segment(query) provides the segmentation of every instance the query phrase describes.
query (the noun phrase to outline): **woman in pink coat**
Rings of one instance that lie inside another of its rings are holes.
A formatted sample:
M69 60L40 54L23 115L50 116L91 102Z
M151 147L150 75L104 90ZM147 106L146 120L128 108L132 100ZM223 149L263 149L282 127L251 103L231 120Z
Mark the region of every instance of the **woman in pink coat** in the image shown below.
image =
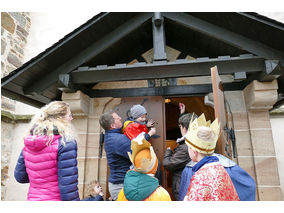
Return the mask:
M19 157L15 170L14 175L17 181L21 183L30 183L27 200L36 201L58 201L63 200L70 201L79 200L78 185L77 151L77 146L73 129L71 124L72 116L68 103L61 101L54 101L40 109L40 113L36 115L31 122L31 127L28 134L24 139L24 147Z

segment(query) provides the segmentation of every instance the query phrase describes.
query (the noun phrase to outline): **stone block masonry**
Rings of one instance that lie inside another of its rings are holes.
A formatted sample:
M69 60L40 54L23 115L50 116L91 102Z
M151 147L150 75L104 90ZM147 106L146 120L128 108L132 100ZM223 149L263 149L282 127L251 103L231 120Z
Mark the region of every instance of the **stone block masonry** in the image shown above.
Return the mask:
M26 188L21 186L21 184L17 183L13 176L14 169L18 158L19 153L20 153L23 146L23 137L26 132L30 121L33 115L20 115L14 114L8 111L1 110L1 200L24 200L27 193ZM13 188L18 188L14 191ZM22 194L18 193L20 190Z
M26 45L27 41L27 37L28 37L31 24L30 14L26 12L1 12L1 64L2 68L1 77L2 78L7 75L12 71L19 67L23 64L24 49Z
M30 14L27 12L1 12L1 78L5 77L11 72L18 68L24 63L24 59L25 47L27 42L27 38L29 34L31 23ZM10 168L11 162L12 164L11 156L14 152L13 148L18 141L20 141L21 134L15 129L19 129L28 124L17 124L20 119L22 123L30 121L30 117L22 119L22 117L16 116L14 115L15 111L15 106L16 102L12 100L5 97L1 97L1 118L2 116L1 125L1 196L1 200L6 200L10 196L6 186L10 181L14 181L14 179L10 178L14 168ZM13 138L18 134L19 134L19 138ZM19 154L17 151L17 155ZM16 183L10 184L12 185Z
M261 201L266 201L271 200L275 201L282 200L279 175L277 162L270 121L269 116L269 111L273 106L277 99L277 92L278 86L276 80L269 82L262 82L254 81L245 88L243 92L247 111L248 123L250 134L252 156L249 156L252 160L255 173L257 189L257 199ZM247 158L244 155L242 158L238 157L243 161ZM247 169L253 169L252 167Z

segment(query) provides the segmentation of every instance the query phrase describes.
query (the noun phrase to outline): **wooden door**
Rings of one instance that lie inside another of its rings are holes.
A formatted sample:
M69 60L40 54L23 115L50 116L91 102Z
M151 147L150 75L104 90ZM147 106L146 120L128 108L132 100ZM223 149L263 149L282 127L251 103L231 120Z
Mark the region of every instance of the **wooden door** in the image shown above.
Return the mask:
M148 119L152 119L157 123L155 124L156 130L156 136L155 136L150 139L150 143L151 143L158 158L161 164L161 166L163 177L163 184L165 181L165 174L163 171L162 163L165 149L164 140L165 142L165 123L164 118L165 112L164 99L160 96L149 96L145 97L128 97L122 98L121 103L114 109L117 113L122 118L123 122L130 114L130 109L133 105L137 104L141 104L142 105L146 108L147 112L147 117Z
M211 68L211 72L212 86L213 91L214 105L215 117L219 119L220 125L220 136L217 143L216 147L216 151L217 149L219 154L220 153L231 159L232 159L232 156L231 141L227 136L227 132L225 132L225 128L229 126L227 126L228 121L227 114L225 109L225 105L224 92L222 82L220 77L218 73L217 66Z

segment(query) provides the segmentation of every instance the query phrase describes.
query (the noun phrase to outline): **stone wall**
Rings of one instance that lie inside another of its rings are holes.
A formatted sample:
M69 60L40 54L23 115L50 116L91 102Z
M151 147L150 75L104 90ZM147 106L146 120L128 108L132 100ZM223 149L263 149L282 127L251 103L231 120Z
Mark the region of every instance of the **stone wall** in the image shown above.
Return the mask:
M13 176L15 166L19 155L23 146L23 137L26 132L28 128L29 122L33 115L16 115L12 113L2 110L1 113L1 200L25 200L27 193L27 187L22 184L17 183ZM21 195L19 191L23 192Z
M26 12L1 12L1 79L7 75L14 70L19 67L23 64L24 56L24 51L27 41L31 24L30 14ZM15 101L2 96L1 97L1 110L8 113L12 113L8 119L2 119L7 117L7 114L2 116L1 127L1 187L1 199L5 198L6 187L6 183L9 178L10 163L10 159L13 152L13 148L15 141L14 137L16 133L17 134L15 125L18 125L16 121L18 119L14 116L16 108L16 102Z
M28 37L31 24L30 15L26 12L1 12L1 67L2 69L1 78L5 76L23 64L24 51L27 41L27 37Z
M8 178L9 164L10 156L12 148L12 144L11 141L13 133L12 131L13 129L13 124L6 123L1 121L1 200L3 200L5 196L6 190L6 182Z
M275 148L275 140L272 135L272 130L270 122L269 110L277 100L277 81L263 83L254 81L243 90L245 91L237 91L225 92L225 97L231 108L232 113L228 115L231 124L233 120L233 127L235 131L236 141L237 158L236 160L240 167L247 171L252 176L256 183L256 200L265 201L270 200L274 201L283 200L281 193L279 174L278 170L279 166L277 162L282 162L283 157L279 155L277 158Z
M30 27L31 25L30 14L26 12L1 12L1 78L5 77L11 72L23 64L24 56L24 50L27 43L27 38L29 34ZM15 106L16 102L12 100L5 97L1 96L1 109L6 111L15 112Z
M273 201L282 200L278 168L273 137L272 132L269 114L269 110L277 100L277 88L278 90L277 80L270 82L262 82L254 81L245 88L243 92L247 113L246 124L250 134L242 138L245 142L240 149L242 150L241 155L238 151L239 164L249 171L254 171L257 188L257 200L264 201L271 200Z
M1 200L8 201L25 201L27 198L29 184L22 184L17 182L14 177L14 170L19 156L22 149L24 145L23 141L23 137L28 128L29 123L11 123L3 125L2 126L3 122L1 122L2 127L1 130L2 135L4 134L7 136L2 136L1 146L1 152L2 160L6 159L2 157L5 156L7 160L4 165L8 165L5 176L1 178L1 192L2 192L1 196ZM8 140L7 133L10 138ZM3 166L3 161L2 164Z
M284 153L284 148L283 143L284 133L283 129L284 123L284 110L283 108L281 113L272 114L274 113L271 113L270 116L270 121L272 129L273 138L277 161L278 167L279 177L280 181L280 185L282 193L282 199L284 199Z

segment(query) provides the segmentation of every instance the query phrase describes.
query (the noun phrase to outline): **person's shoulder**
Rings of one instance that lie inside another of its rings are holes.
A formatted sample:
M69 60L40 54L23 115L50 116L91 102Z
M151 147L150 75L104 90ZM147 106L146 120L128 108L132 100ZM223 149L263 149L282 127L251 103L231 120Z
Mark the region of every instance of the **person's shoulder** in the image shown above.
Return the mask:
M237 163L228 158L223 155L215 153L212 155L215 156L219 159L219 163L223 166L227 168L229 167L233 167L237 166Z
M121 137L126 137L121 131L121 129L114 129L112 130L108 130L105 135L106 135L107 138L116 139L114 138Z
M175 148L175 151L184 151L188 152L188 146L184 143L179 145Z
M116 139L119 140L124 139L128 139L129 140L127 136L126 135L121 133L117 133L115 136Z
M183 156L187 158L189 158L188 150L187 145L183 146L183 143L182 145L178 145L174 150L174 151L173 155L176 156Z
M61 137L59 140L59 148L62 149L77 149L77 143L75 139L76 138Z
M216 177L220 175L222 175L227 172L226 171L224 167L218 162L214 162L206 164L199 169L195 174L195 176L201 178L199 177L209 176ZM207 181L207 178L206 179Z
M188 168L192 170L192 167L198 162L194 162L191 160L186 164L185 169L189 169Z
M116 134L112 136L111 140L108 142L114 144L116 146L120 146L120 144L123 144L127 142L127 143L131 143L131 140L125 135L121 133L116 133Z

